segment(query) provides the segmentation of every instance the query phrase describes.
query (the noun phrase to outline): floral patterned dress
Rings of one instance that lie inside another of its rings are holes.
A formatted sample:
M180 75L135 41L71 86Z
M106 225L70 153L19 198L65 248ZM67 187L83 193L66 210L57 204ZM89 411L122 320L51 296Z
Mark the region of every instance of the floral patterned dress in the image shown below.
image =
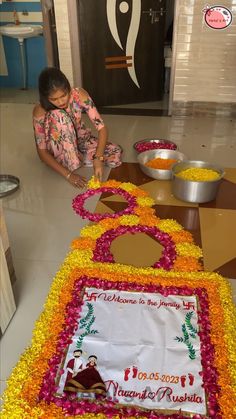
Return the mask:
M96 152L98 140L92 133L90 129L86 128L82 120L82 113L86 112L90 120L98 131L104 127L104 123L95 106L91 98L88 95L86 101L81 101L78 88L72 89L67 109L57 109L46 112L41 118L33 117L33 124L36 144L39 149L45 149L49 151L60 164L72 171L82 166L93 166L93 156ZM122 151L120 146L109 142L106 145L104 152L104 163L112 168L121 165L121 155Z

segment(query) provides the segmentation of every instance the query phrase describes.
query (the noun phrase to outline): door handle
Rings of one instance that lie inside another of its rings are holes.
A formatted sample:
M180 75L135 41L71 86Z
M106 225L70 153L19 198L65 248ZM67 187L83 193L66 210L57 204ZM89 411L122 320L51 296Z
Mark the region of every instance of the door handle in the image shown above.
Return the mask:
M153 10L150 8L151 9L142 11L142 13L147 14L149 14L150 18L152 16Z
M161 10L152 10L152 8L148 9L150 10L146 10L142 11L142 13L147 14L151 17L151 24L158 22L160 18L160 16L163 16L165 12L167 11L162 8L159 9Z

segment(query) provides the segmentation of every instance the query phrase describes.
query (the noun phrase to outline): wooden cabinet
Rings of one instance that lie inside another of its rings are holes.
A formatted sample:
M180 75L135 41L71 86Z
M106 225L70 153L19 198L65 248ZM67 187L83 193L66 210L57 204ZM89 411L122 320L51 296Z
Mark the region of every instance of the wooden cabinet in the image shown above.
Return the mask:
M12 261L10 248L6 225L4 217L3 211L4 210L0 209L0 252L1 254L0 259L1 263L0 270L0 337L4 333L16 309L15 301L13 292L12 288L12 284L15 280L15 273Z

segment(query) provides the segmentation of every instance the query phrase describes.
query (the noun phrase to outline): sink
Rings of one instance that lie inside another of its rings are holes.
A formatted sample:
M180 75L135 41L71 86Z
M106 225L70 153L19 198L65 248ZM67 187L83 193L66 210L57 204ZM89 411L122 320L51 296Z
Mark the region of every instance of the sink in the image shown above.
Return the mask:
M17 39L19 43L22 71L23 85L22 89L24 90L27 89L26 83L27 75L27 64L26 60L25 51L24 41L26 38L30 38L38 36L43 33L43 26L41 25L19 24L20 25L10 24L6 24L8 25L4 25L0 26L0 35L2 35Z
M11 24L6 25L0 26L0 34L14 38L21 39L33 37L37 36L43 33L43 29L42 25L27 25L21 24L17 25Z

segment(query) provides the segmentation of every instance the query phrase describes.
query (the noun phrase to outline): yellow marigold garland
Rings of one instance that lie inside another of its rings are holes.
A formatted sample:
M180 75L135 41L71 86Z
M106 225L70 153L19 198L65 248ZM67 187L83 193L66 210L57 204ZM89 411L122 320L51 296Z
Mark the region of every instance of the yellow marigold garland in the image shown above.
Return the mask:
M163 231L168 233L175 232L182 230L183 228L178 222L172 219L163 219L159 221L159 226L158 224L159 229Z
M134 215L124 215L120 217L120 225L138 225L140 220L138 216Z
M154 200L151 198L147 196L148 197L146 197L140 196L142 197L137 197L137 204L141 206L150 206L150 207L154 205Z
M99 237L106 231L104 227L101 225L90 225L92 226L87 226L82 228L80 233L81 237L88 237L93 239L97 239Z
M186 243L182 242L184 243L177 243L176 246L176 250L178 255L183 256L191 256L196 258L200 258L203 256L202 249L200 249L200 247L195 245L191 243Z

